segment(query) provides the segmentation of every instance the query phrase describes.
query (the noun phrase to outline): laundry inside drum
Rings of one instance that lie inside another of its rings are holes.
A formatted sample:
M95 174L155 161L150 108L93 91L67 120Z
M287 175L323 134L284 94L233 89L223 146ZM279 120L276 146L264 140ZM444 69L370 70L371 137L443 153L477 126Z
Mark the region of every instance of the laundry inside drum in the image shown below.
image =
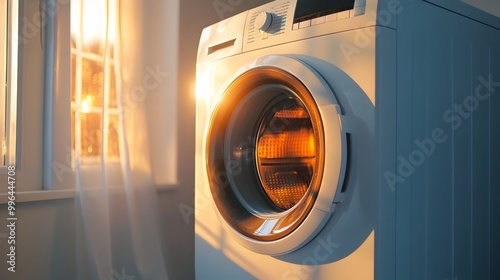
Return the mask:
M257 167L261 183L265 193L274 205L283 210L288 210L298 203L307 192L315 170L316 148L315 137L310 117L307 111L297 100L289 99L277 103L269 108L263 118L259 128L257 144Z

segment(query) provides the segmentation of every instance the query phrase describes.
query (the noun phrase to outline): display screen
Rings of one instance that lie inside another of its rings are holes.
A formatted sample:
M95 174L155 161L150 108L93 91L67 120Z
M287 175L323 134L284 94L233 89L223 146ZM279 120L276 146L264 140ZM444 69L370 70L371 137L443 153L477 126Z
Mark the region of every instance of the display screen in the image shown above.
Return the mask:
M300 22L306 20L311 19L330 14L347 10L353 9L355 0L298 0L295 12L294 19L294 23Z

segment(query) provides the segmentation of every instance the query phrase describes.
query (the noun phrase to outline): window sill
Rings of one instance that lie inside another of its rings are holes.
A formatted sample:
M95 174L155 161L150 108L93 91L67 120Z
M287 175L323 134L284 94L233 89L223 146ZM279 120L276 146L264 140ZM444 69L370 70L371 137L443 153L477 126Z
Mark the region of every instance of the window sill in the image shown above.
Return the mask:
M75 197L76 190L46 190L42 191L37 191L17 192L15 196L15 202L20 203L40 201L56 200L61 199L71 199ZM155 186L158 193L164 192L175 191L180 187L177 185L160 185L162 186ZM0 205L7 204L7 199L8 195L5 193L0 193Z
M179 188L179 185L177 184L170 184L168 185L157 185L156 188L158 193L164 192L175 191Z
M51 200L64 199L74 198L75 194L75 190L48 190L44 191L34 191L20 192L16 192L15 197L15 202L18 203L28 202L41 201ZM5 192L0 195L0 204L6 204L8 195Z

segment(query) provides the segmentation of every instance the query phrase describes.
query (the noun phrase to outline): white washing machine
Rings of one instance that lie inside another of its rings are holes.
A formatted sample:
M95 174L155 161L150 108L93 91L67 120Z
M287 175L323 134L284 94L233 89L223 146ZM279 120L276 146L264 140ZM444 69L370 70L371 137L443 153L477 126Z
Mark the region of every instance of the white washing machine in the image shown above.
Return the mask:
M419 68L412 67L423 61L438 61L446 51L430 56L423 51L420 62L418 49L410 47L421 43L405 36L413 32L427 10L443 16L452 13L423 1L403 1L406 6L395 0L340 0L334 1L278 0L234 16L204 29L200 41L197 64L195 222L195 273L197 279L375 279L376 272L380 279L394 279L397 274L395 263L415 260L406 248L409 240L415 245L423 239L410 239L421 231L407 232L407 228L419 228L420 215L439 210L440 205L422 204L423 211L406 211L396 216L396 209L419 203L418 196L398 196L395 190L399 184L411 182L397 173L398 155L406 144L398 144L408 130L442 117L424 118L430 111L413 110L415 118L396 118L404 115L413 97L405 94L407 88L432 78L428 75L417 76ZM451 156L441 158L438 164L430 160L414 168L430 163L437 170L446 167ZM437 97L441 81L435 81L436 87L417 94ZM444 185L440 182L419 188L428 193ZM464 25L462 17L454 15L449 17ZM394 185L389 181L391 172L396 172ZM431 237L438 232L426 229L425 234ZM401 13L407 13L407 21L399 21ZM446 38L436 31L436 38ZM395 134L399 126L403 134ZM432 252L433 248L426 247L425 252ZM396 237L396 231L406 234ZM404 78L400 84L397 77Z
M333 279L374 279L374 230L377 208L375 117L376 84L375 69L376 45L373 37L356 55L350 55L345 43L356 45L358 28L369 34L383 31L368 23L375 18L376 2L354 1L286 1L273 2L235 16L204 29L199 47L197 70L196 216L196 277L202 279L240 279L244 278L275 279Z

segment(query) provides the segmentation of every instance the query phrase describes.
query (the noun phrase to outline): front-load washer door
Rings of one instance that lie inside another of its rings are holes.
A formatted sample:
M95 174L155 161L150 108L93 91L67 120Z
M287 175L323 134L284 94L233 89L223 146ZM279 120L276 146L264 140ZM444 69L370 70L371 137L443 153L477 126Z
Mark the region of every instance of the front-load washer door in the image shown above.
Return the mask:
M342 190L347 156L346 134L342 127L341 110L332 91L320 75L308 65L292 57L272 55L260 58L238 73L221 94L210 121L206 138L206 164L208 181L213 199L224 227L237 241L252 251L272 255L286 254L299 248L312 239L321 229L335 209L335 204L341 201Z

